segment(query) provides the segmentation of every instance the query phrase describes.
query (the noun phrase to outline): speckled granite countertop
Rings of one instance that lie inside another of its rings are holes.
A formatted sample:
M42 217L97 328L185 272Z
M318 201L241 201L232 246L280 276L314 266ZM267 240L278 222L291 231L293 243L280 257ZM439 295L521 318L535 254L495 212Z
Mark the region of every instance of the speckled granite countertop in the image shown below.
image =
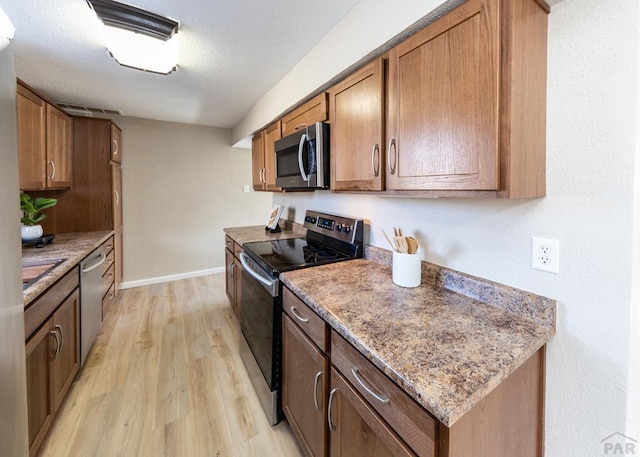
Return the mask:
M251 226L243 227L225 228L224 232L231 237L234 241L240 245L246 242L268 241L272 240L302 237L306 236L306 230L300 224L286 220L282 220L278 223L281 227L282 231L278 233L270 233L269 231L265 231L265 226Z
M37 248L30 246L22 248L22 261L38 261L56 259L67 259L29 287L23 290L23 302L25 306L29 304L50 286L81 261L96 248L114 234L112 231L97 231L95 232L70 233L56 234L53 243L46 245L42 248Z
M389 255L379 254L385 250L368 248L364 255L376 260L360 259L283 273L280 277L282 282L314 309L326 322L447 427L452 425L547 342L555 332L555 301L423 262L423 279L421 287L410 289L393 285Z

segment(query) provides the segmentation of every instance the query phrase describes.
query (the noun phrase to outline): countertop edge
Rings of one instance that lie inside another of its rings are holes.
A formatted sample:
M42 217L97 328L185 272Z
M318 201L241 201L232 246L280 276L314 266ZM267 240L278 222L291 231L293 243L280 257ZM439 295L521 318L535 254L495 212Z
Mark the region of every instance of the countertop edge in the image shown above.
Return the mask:
M29 287L23 290L23 303L26 308L33 302L44 292L58 280L78 264L89 254L113 235L114 231L107 231L85 232L59 234L55 236L59 244L46 245L44 248L33 248L23 249L23 260L34 260L60 258L65 258L67 259ZM49 251L47 248L52 246L56 248L63 246L69 243L77 245L82 243L82 248L74 253L62 255L48 255ZM72 238L74 237L83 238L82 242L74 243ZM62 238L63 243L59 243Z

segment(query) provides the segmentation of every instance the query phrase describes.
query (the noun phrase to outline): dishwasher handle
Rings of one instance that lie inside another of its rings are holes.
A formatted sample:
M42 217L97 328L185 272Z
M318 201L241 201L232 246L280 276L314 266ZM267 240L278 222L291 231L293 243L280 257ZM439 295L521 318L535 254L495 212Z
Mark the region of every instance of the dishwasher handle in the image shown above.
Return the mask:
M99 259L97 262L90 266L82 269L82 273L84 274L89 272L97 268L105 262L107 257L104 253L100 253Z

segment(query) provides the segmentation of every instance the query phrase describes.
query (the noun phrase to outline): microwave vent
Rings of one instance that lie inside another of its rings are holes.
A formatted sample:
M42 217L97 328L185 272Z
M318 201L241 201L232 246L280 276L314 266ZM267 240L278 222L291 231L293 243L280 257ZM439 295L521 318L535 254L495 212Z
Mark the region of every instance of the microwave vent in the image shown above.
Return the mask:
M95 115L117 115L122 116L123 112L118 110L114 110L92 107L81 105L62 102L55 102L56 105L67 113L67 114L77 116L92 117Z

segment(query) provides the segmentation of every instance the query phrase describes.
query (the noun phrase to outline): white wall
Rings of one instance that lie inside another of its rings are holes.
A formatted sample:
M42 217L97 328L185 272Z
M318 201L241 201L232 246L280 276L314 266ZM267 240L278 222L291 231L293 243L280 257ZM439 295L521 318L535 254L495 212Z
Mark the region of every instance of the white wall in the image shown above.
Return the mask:
M449 199L437 200L401 199L326 193L274 195L274 202L289 204L299 222L307 208L333 211L367 218L372 226L371 244L386 247L379 229L396 224L413 233L427 246L426 260L543 295L558 299L558 331L547 347L546 456L551 457L602 455L602 439L617 431L640 439L637 421L639 392L637 388L639 351L637 345L640 328L637 308L632 307L635 277L633 247L638 237L638 221L633 218L638 196L638 134L638 37L639 9L637 0L567 0L554 6L549 18L548 95L547 198L515 201ZM381 20L391 19L393 33L399 33L397 15L406 15L413 22L415 12L401 2L366 0L312 52L313 56L336 59L341 65L357 60L364 46L359 36L354 40L356 26L370 21L375 29ZM311 72L309 58L262 100L233 132L249 131L248 124L258 127L268 113L278 113L290 100L280 101L272 95L285 93L288 86L297 95L303 87L309 89L324 76L314 75L313 85L294 78ZM545 273L530 268L531 235L560 239L560 275ZM378 45L384 34L364 37L370 49ZM421 3L423 15L435 2L406 2L413 5ZM317 68L324 68L325 61L313 59Z
M266 193L243 192L243 184L251 184L251 150L230 147L230 130L118 116L115 121L123 130L123 201L124 287L138 285L164 277L221 269L224 264L224 227L264 224L271 208L271 195Z

